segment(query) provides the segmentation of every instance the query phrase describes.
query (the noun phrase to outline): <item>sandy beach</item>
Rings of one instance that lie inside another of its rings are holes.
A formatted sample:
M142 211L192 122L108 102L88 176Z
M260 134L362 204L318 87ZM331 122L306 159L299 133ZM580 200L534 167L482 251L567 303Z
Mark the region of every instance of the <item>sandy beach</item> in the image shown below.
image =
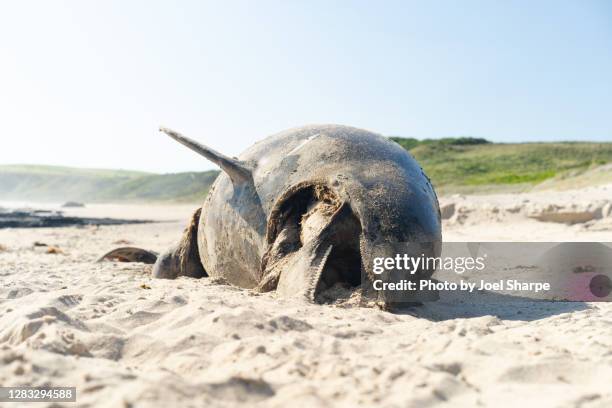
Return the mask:
M424 407L437 405L468 406L601 407L612 406L612 304L606 303L534 302L476 307L465 301L433 302L395 314L371 308L306 305L202 279L152 280L149 265L95 261L111 248L126 244L161 251L178 240L193 206L93 205L67 211L74 215L153 219L158 223L100 227L0 230L0 383L4 385L76 386L79 407L237 406L306 407L342 406ZM612 241L612 185L577 190L484 196L441 196L444 241Z

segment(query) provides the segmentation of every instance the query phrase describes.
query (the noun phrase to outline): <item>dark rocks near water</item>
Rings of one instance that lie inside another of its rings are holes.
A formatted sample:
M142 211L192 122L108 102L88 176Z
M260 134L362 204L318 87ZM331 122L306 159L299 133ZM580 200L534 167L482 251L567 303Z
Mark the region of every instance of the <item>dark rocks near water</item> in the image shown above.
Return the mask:
M42 210L25 209L9 210L0 208L0 229L7 228L46 228L57 227L80 226L98 226L148 223L153 222L148 220L135 220L107 218L92 218L69 216L65 216L62 211Z

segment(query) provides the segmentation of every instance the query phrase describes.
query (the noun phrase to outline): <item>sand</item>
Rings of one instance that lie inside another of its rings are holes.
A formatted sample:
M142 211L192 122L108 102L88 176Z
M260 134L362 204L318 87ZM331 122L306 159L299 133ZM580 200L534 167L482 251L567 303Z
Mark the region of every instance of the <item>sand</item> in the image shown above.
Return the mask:
M396 314L368 308L306 305L275 298L274 293L260 294L201 279L152 280L149 265L94 262L105 251L125 243L159 251L178 240L192 206L139 206L101 205L68 211L79 215L148 218L164 221L155 224L76 228L0 230L0 385L76 386L80 407L244 406L343 406L427 407L436 405L463 406L612 407L612 307L611 303L527 302L503 305L474 305L461 300L432 303ZM612 197L612 185L578 191L489 196L453 196L440 198L446 213L443 238L448 241L538 240L543 241L612 241L612 215L606 212ZM33 247L36 240L58 248L57 253L48 253L49 247ZM571 214L551 218L552 213Z

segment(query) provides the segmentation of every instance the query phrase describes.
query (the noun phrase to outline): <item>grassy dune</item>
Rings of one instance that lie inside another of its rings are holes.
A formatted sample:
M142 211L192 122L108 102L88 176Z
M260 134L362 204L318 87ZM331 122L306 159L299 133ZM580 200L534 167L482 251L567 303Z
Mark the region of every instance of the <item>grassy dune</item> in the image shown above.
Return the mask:
M420 163L440 193L463 192L474 192L526 190L543 183L552 187L556 184L551 181L564 179L566 184L571 184L571 178L612 162L612 143L569 142L555 143L537 143L503 144L490 143L483 139L464 138L418 141L394 137L392 139L407 149ZM603 183L607 179L599 177ZM612 182L610 177L607 182Z
M173 174L157 174L120 170L81 169L64 167L19 165L17 166L0 166L0 200L39 201L60 202L71 201L94 202L139 201L177 201L182 202L201 201L219 172L215 171L181 173Z
M612 183L612 143L594 143L582 142L499 144L476 138L453 138L426 140L392 137L393 140L409 151L420 163L431 179L439 194L458 193L476 193L522 191L534 189L585 187L593 184ZM13 165L0 167L0 200L65 202L70 201L96 202L139 201L158 201L201 202L217 175L218 171L160 174L120 170L81 169L49 166Z

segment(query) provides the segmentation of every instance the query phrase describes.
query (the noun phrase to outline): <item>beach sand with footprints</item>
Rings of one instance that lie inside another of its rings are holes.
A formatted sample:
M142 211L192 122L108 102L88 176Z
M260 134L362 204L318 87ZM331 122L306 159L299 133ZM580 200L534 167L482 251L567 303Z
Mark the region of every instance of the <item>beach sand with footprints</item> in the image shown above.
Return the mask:
M475 305L466 300L430 303L395 313L350 305L306 305L204 279L153 280L150 265L95 261L113 247L130 245L161 251L177 241L194 206L90 205L65 211L74 216L149 219L159 222L144 224L0 230L0 381L1 385L77 386L78 406L115 407L198 406L232 407L241 402L251 406L344 406L422 407L445 403L449 406L538 406L608 407L612 405L612 303L520 302L503 305ZM579 190L486 196L441 196L444 241L612 241L612 185Z

